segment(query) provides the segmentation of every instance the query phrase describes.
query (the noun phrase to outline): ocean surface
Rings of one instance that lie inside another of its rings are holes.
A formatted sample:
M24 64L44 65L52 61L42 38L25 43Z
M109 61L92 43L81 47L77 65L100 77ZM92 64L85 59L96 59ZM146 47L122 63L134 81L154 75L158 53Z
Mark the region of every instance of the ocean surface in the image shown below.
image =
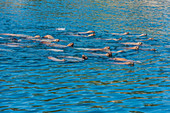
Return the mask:
M170 81L169 77L170 73L170 20L170 0L0 0L0 113L25 113L29 112L38 113L50 113L54 112L69 113L146 113L170 113ZM46 44L42 44L40 40L35 40L20 36L1 35L2 33L17 34L32 36L39 35L42 37L46 35L51 35L56 39L60 39L61 41L51 43L64 45L64 47L53 47ZM89 49L103 48L109 46L112 53L112 58L125 58L134 63L134 66L125 64L121 61L116 61L105 56L106 52L102 51L89 51ZM127 48L135 46L122 44L127 42L131 43L142 42L142 45L139 45L139 50L127 50ZM95 31L95 36L90 37L76 36L81 32L85 32L91 30ZM50 57L54 57L60 59L64 59L67 61L56 61L48 59ZM85 55L89 58L86 60L81 60L81 55ZM65 47L69 43L74 43L74 47ZM128 31L130 35L120 35ZM140 34L147 34L147 36L140 36ZM110 33L118 33L118 35L113 35ZM125 52L115 53L122 50ZM155 48L155 52L150 50ZM117 41L120 37L123 39ZM154 38L151 40L147 39Z

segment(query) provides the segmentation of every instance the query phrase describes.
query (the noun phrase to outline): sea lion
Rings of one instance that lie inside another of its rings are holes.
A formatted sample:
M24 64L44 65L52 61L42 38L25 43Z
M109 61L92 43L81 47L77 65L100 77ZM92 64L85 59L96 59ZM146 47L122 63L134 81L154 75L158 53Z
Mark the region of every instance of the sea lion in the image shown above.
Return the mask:
M46 35L41 38L53 39L54 39L54 37L50 35Z
M136 42L138 43L132 42L125 42L127 43L122 43L120 44L129 45L142 45L144 43L140 42Z
M135 47L124 48L126 49L139 50L139 46L133 46Z

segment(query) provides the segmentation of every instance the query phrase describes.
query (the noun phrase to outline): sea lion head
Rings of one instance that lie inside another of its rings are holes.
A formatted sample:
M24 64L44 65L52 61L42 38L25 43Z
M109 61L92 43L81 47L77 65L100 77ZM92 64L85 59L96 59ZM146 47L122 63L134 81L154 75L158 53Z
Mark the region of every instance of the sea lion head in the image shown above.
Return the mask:
M70 47L73 47L74 43L70 43L66 46Z
M59 39L54 39L53 42L59 42L61 40Z
M106 54L107 57L112 57L112 52L109 52L107 53Z
M142 42L138 42L139 46L140 45L144 44Z
M127 62L128 65L134 66L134 62Z
M40 35L36 35L36 36L33 37L35 38L40 38L41 36Z
M135 46L135 49L138 50L139 48L139 46Z
M129 32L125 32L124 35L129 35Z
M87 56L83 55L82 54L82 58L85 60L89 59L88 58Z
M149 49L152 51L156 51L156 49Z
M103 48L105 49L110 49L110 47L108 46L106 47Z
M122 40L122 37L121 37L117 40Z

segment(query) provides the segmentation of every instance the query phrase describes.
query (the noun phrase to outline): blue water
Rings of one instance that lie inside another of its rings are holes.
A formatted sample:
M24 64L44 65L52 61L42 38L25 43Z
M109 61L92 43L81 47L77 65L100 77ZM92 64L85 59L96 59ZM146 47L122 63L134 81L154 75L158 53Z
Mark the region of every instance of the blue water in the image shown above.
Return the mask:
M170 113L170 90L169 67L170 45L169 36L170 4L169 0L0 0L0 33L6 33L21 34L33 36L38 35L43 36L48 34L63 41L57 43L64 45L74 41L74 48L60 48L63 52L48 51L47 49L59 49L54 47L50 47L36 42L19 37L4 36L0 35L0 112L8 113L19 112L23 113L28 112L39 112L48 113L52 112L71 113L79 112L88 113L156 113L160 112L165 113ZM127 47L132 47L119 44L126 42L143 42L143 46L140 46L140 50L131 50L121 53L113 54L114 57L124 58L135 61L140 61L141 63L135 62L135 66L113 64L115 62L106 57L92 55L90 52L76 49L77 48L102 48L106 46L110 46L112 51L122 50ZM81 57L82 53L88 56L88 60L80 62L56 62L46 58L49 56L57 57L58 56L68 56ZM96 31L96 36L88 38L62 35L69 32L82 32L92 30ZM5 43L14 43L11 38L18 38L17 47L10 47ZM113 36L109 33L123 33L128 31L132 35L120 36ZM113 38L117 39L122 37L121 41L96 40L96 38L108 39ZM147 33L147 36L139 37L141 33ZM156 49L156 51L143 51L147 49ZM56 28L64 28L60 30L56 30ZM150 38L154 38L154 40L146 40Z

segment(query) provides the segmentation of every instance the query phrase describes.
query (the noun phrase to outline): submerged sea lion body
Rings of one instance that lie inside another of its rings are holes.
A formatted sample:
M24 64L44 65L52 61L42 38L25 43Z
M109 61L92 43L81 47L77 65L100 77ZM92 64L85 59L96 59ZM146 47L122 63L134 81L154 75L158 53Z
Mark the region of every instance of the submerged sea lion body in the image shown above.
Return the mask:
M66 58L64 59L60 59L53 57L49 56L48 59L59 62L66 62L64 61L69 62L80 62L88 59L88 57L84 55L82 55L82 58L70 56L58 56L61 58Z
M20 34L15 34L5 33L1 33L0 35L12 36L16 37L29 38L36 38L28 35Z

